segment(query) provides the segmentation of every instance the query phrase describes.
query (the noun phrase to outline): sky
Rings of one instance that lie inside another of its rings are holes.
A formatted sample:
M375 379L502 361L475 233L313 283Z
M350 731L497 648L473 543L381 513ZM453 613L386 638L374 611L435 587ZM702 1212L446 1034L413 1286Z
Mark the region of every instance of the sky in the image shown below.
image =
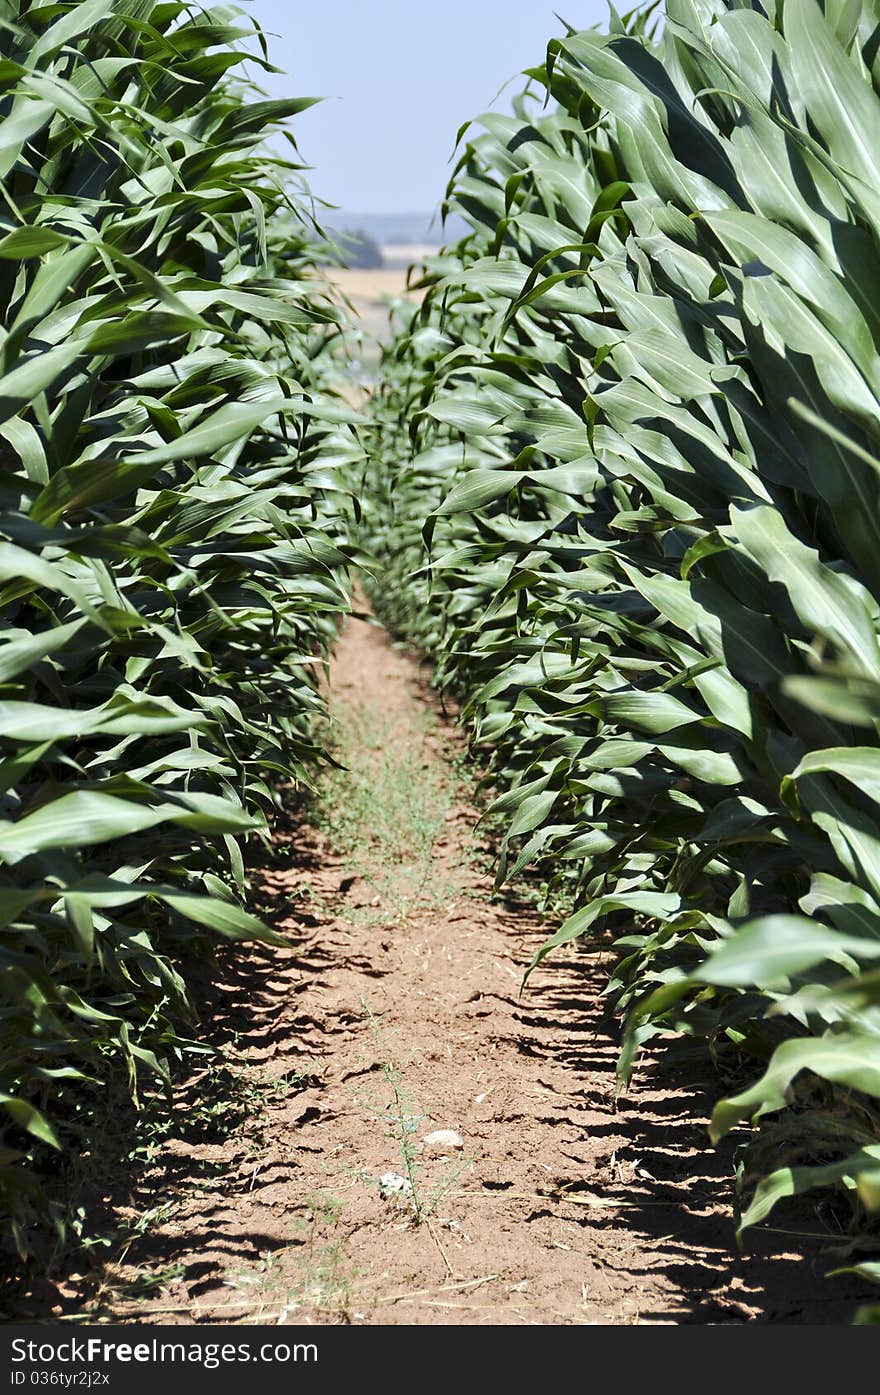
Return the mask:
M548 38L564 32L554 9L578 29L603 21L608 9L602 0L440 0L437 4L411 0L237 0L267 30L270 58L285 74L254 74L272 96L322 96L328 99L290 122L305 162L315 168L309 179L314 192L345 210L371 213L433 211L442 199L451 168L449 163L459 125L489 108L507 109L506 99L492 100L510 77L543 61Z

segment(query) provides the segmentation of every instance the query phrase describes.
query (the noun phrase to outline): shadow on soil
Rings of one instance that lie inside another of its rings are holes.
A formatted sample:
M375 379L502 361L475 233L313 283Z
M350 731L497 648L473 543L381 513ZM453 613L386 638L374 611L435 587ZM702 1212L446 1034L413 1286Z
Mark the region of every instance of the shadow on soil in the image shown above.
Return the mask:
M279 820L274 852L261 876L254 910L293 939L288 952L257 945L223 947L212 967L203 966L192 981L205 1043L221 1053L203 1068L178 1078L173 1108L152 1101L147 1124L122 1107L91 1168L85 1160L79 1184L92 1235L104 1241L75 1254L76 1273L62 1256L42 1273L10 1277L1 1291L6 1320L138 1320L138 1305L172 1292L174 1281L184 1280L188 1304L214 1285L219 1275L267 1262L276 1250L303 1245L305 1239L256 1230L226 1237L222 1198L280 1181L297 1167L295 1129L313 1117L307 1104L298 1118L292 1102L321 1086L309 1063L349 1022L315 1017L312 990L345 950L333 942L333 905L305 904L273 889L275 868L318 874L326 867L326 848L299 811ZM827 1280L828 1248L846 1236L820 1232L815 1210L793 1205L775 1229L753 1233L744 1256L737 1252L731 1211L733 1151L708 1147L704 1128L712 1097L696 1071L643 1066L630 1093L617 1104L590 1079L613 1080L617 1048L601 1010L602 969L586 954L566 962L583 988L573 993L570 974L526 992L517 1015L525 1031L517 1049L575 1070L584 1082L583 1103L570 1099L564 1121L577 1127L577 1111L603 1102L608 1122L589 1134L607 1133L611 1167L598 1207L576 1201L597 1196L596 1177L586 1179L576 1152L558 1152L559 1171L545 1210L565 1209L582 1227L587 1251L592 1231L613 1231L620 1269L634 1276L664 1274L678 1295L665 1312L651 1311L650 1320L689 1324L741 1323L748 1308L761 1323L847 1324L859 1302L871 1299L873 1291L850 1279ZM163 1212L195 1189L218 1194L178 1236L162 1227ZM266 1148L270 1111L283 1094L288 1145ZM293 1071L254 1083L253 1066L271 1068L274 1059L293 1062ZM531 908L512 895L506 900L512 931ZM234 1063L248 1061L248 1077ZM290 1012L301 993L302 1011Z
M602 1200L620 1199L623 1209L616 1213L586 1209L579 1217L588 1244L590 1230L610 1229L621 1236L621 1268L633 1275L663 1273L677 1290L677 1299L666 1312L651 1310L651 1320L688 1324L738 1323L744 1321L742 1305L757 1311L751 1321L796 1324L848 1324L859 1304L877 1297L874 1288L850 1276L828 1279L828 1272L843 1261L828 1252L846 1243L846 1233L830 1208L821 1220L808 1200L775 1207L772 1225L746 1231L742 1254L737 1248L733 1210L734 1146L729 1140L714 1149L707 1140L707 1122L716 1095L706 1083L709 1062L670 1067L646 1053L631 1086L615 1105L609 1101L607 1126L599 1130L591 1123L590 1134L606 1133L616 1166L628 1165L634 1176L623 1185L603 1187ZM557 965L581 975L584 996L572 997L569 984L557 992L550 981L538 992L525 996L521 1022L548 1035L546 1048L524 1039L519 1049L571 1068L587 1079L595 1074L613 1078L619 1047L598 998L605 981L600 966L586 956ZM556 1186L571 1193L596 1189L578 1183L574 1174L560 1171ZM581 1014L576 1037L567 1037L572 1009ZM638 1260L647 1241L652 1257L648 1266ZM576 1106L568 1121L577 1124Z

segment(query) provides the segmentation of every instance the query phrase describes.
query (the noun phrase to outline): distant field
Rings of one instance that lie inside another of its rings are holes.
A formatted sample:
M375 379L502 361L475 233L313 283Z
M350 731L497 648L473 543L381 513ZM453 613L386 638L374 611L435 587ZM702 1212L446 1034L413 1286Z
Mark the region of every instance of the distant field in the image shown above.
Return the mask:
M396 298L415 300L420 298L420 292L406 292L406 268L354 269L328 268L327 274L346 296L357 314L366 339L360 366L366 379L372 379L379 357L379 344L389 337L389 300Z
M381 249L385 265L388 269L405 268L411 264L421 262L427 258L434 256L438 253L439 249L434 243L394 243L392 244L383 244Z
M376 269L350 269L328 268L328 274L353 303L359 312L366 308L382 307L384 312L385 298L403 296L412 297L418 293L406 292L406 267L388 268L384 267Z

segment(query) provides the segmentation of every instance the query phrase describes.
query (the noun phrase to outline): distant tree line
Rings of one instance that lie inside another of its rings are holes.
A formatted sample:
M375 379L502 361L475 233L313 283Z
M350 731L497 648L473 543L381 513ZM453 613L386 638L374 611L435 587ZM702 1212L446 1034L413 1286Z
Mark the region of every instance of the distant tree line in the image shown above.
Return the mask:
M353 232L348 232L337 235L344 264L350 268L365 269L381 268L384 264L381 248L375 240L362 230L360 229Z

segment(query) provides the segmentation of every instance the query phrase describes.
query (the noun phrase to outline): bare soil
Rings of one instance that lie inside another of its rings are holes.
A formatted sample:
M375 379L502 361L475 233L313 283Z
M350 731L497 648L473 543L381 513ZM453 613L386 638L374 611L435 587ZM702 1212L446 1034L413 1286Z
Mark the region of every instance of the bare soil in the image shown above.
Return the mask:
M278 831L273 857L260 874L259 910L292 940L289 949L238 946L203 997L203 1037L226 1053L226 1074L209 1065L191 1088L182 1122L130 1177L122 1211L134 1221L128 1241L103 1268L97 1289L71 1280L54 1290L52 1317L166 1323L566 1324L843 1322L853 1314L854 1292L827 1280L821 1241L765 1229L746 1258L737 1255L731 1213L731 1158L708 1148L704 1125L710 1099L700 1082L642 1067L625 1097L615 1100L615 1043L602 1010L602 951L545 960L519 996L523 971L550 928L526 900L493 898L486 846L475 827L478 811L460 766L461 737L428 699L423 670L373 622L352 619L343 631L333 664L330 689L341 754L348 768L332 775L310 823L294 813ZM435 1130L456 1131L463 1146L425 1147L423 1139ZM379 1181L388 1173L407 1183L397 1194Z

